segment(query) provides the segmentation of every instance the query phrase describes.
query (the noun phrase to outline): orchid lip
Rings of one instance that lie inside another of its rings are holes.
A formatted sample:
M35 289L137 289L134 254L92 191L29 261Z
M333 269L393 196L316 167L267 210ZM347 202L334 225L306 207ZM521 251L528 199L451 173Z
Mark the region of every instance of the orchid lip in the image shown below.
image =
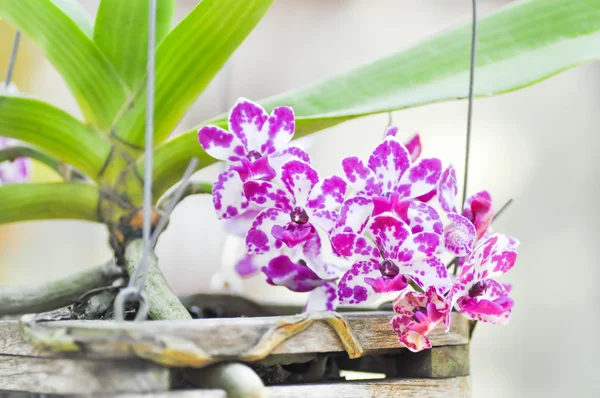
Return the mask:
M392 261L388 259L380 263L380 265L379 269L383 276L389 278L393 278L399 274L399 269L397 265Z
M259 152L255 150L250 150L246 155L247 159L251 161L252 162L256 161L256 160L261 158L262 156Z
M309 217L305 210L301 207L295 207L290 213L290 218L292 222L302 225L308 223L309 219Z
M487 283L485 280L481 280L473 285L469 290L468 293L469 297L474 298L480 296L486 291L487 287Z

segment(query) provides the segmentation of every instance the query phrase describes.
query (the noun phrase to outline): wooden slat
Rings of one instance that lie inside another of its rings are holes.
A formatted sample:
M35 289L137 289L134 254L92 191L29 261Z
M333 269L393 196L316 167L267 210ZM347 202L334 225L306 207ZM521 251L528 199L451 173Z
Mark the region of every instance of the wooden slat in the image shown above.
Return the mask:
M48 358L39 358L8 356L0 356L0 390L24 391L34 393L59 394L92 394L96 393L109 394L128 392L159 392L168 391L169 385L170 370L149 362L140 360L79 360Z
M266 388L270 397L285 398L321 398L325 397L346 398L396 398L400 397L407 398L467 398L471 396L471 385L469 377L456 377L458 378L439 379L382 380L375 382L353 382L318 384L275 386ZM225 392L221 390L182 390L151 395L154 398L226 398ZM122 394L116 398L146 398L148 395L136 394Z
M61 351L85 351L86 358L129 358L138 356L170 366L203 366L216 360L239 359L245 361L254 361L262 359L269 353L273 356L307 353L343 352L348 349L348 344L344 345L339 335L351 341L353 336L365 355L403 348L389 324L392 314L388 312L344 313L345 330L335 331L322 313L307 318L306 314L288 317L204 319L189 321L151 321L147 322L81 321L27 322L23 324L28 340ZM65 356L34 347L24 342L18 331L20 325L14 321L0 321L0 354L39 356ZM445 333L441 324L429 337L434 346L468 344L468 320L454 313L450 333Z

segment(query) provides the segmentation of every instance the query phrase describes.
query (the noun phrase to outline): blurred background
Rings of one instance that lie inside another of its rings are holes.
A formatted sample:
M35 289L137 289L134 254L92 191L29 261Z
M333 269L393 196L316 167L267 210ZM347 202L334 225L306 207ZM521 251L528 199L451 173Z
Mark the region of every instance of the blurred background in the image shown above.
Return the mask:
M600 184L597 179L598 155L600 148L600 65L586 64L519 92L475 101L469 192L485 189L491 191L497 209L512 197L515 203L495 222L494 229L520 238L518 266L502 280L512 284L516 302L511 323L503 327L478 325L471 349L474 397L527 397L600 396L600 384L593 381L598 372L600 312L596 304L600 301L600 272L598 235ZM345 0L278 0L179 125L177 133L227 110L239 95L255 100L323 78L406 48L435 33L470 19L471 1ZM57 278L103 262L111 256L103 226L77 221L29 222L0 227L0 284L17 285ZM228 253L222 254L226 238L222 225L215 218L209 196L187 198L174 212L169 228L163 235L157 249L163 270L177 294L208 291L215 286L212 276L237 247L228 241ZM462 179L467 102L452 102L396 112L391 116L405 138L418 130L421 134L425 156L434 155L453 163ZM388 115L376 115L348 122L315 135L310 150L313 162L324 176L341 171L340 159L353 154L366 158L381 139ZM15 81L19 89L58 106L81 118L80 110L58 74L30 40L24 39L17 59ZM304 302L304 296L273 287L266 290L260 276L240 287L254 299L279 303ZM6 71L14 30L0 20L0 76ZM510 2L499 0L480 0L480 15L484 15ZM195 6L197 0L178 0L177 22ZM37 181L54 178L51 172L36 164L34 177ZM194 176L200 180L212 179L220 170L219 164ZM99 0L80 0L93 19Z

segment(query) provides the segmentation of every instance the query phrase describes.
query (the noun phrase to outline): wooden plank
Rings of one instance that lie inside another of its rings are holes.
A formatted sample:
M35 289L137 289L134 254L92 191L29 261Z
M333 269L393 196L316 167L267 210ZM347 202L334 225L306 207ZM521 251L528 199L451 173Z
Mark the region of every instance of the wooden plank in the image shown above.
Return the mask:
M356 356L378 353L382 351L403 349L389 323L394 313L389 312L343 313L343 323L335 313L300 314L296 316L278 317L203 319L188 321L150 321L146 322L80 321L25 322L25 334L29 341L34 341L38 348L23 343L23 339L17 333L19 325L13 321L0 321L0 354L40 356L64 356L64 354L39 350L40 345L60 351L84 351L86 358L129 358L137 356L152 360L168 366L189 366L200 367L215 361L237 359L250 362L260 360L267 356L292 355L308 353L344 352L352 349L360 350ZM459 345L468 344L468 320L454 313L450 333L445 333L441 324L429 337L434 346Z
M314 397L357 398L396 398L400 397L407 398L467 398L471 396L471 385L469 376L445 379L423 379L391 380L332 383L276 386L266 387L270 397L285 398L310 398ZM154 398L227 398L225 392L221 390L181 390L151 395ZM146 395L138 394L122 394L116 398L146 398Z
M92 394L96 393L109 394L128 392L157 392L168 391L170 386L169 380L170 370L150 362L139 360L75 360L67 359L0 356L0 390L24 391L34 393L57 394Z
M394 355L374 355L352 360L344 357L337 357L336 361L340 369L365 372L382 373L388 377L405 378L411 377L418 378L443 378L465 376L470 375L469 356L469 345L457 345L455 346L441 346L415 353L406 350Z

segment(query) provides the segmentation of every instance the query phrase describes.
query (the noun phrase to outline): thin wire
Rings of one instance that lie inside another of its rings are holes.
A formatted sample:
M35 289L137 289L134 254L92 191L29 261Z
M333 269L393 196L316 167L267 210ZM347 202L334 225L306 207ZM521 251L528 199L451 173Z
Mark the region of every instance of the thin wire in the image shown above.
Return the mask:
M492 221L496 221L499 216L513 203L513 199L511 198L497 211L493 217Z
M7 90L11 82L14 69L20 41L21 35L20 31L17 30L14 37L10 58L8 68L6 73L5 82L5 87Z
M155 78L156 5L156 0L149 0L148 45L147 65L146 98L145 142L144 151L145 170L144 171L143 226L142 237L144 246L142 258L140 263L134 272L134 276L130 280L128 286L133 286L141 272L142 278L142 282L138 288L141 293L144 289L147 277L148 262L150 253L152 249L151 238L152 190L153 156L154 110Z
M473 93L475 68L476 50L477 20L477 11L476 0L472 0L472 24L471 47L470 70L469 85L468 108L467 122L466 143L465 157L464 180L463 185L462 206L463 210L467 195L467 187L469 166L471 134L472 114Z

